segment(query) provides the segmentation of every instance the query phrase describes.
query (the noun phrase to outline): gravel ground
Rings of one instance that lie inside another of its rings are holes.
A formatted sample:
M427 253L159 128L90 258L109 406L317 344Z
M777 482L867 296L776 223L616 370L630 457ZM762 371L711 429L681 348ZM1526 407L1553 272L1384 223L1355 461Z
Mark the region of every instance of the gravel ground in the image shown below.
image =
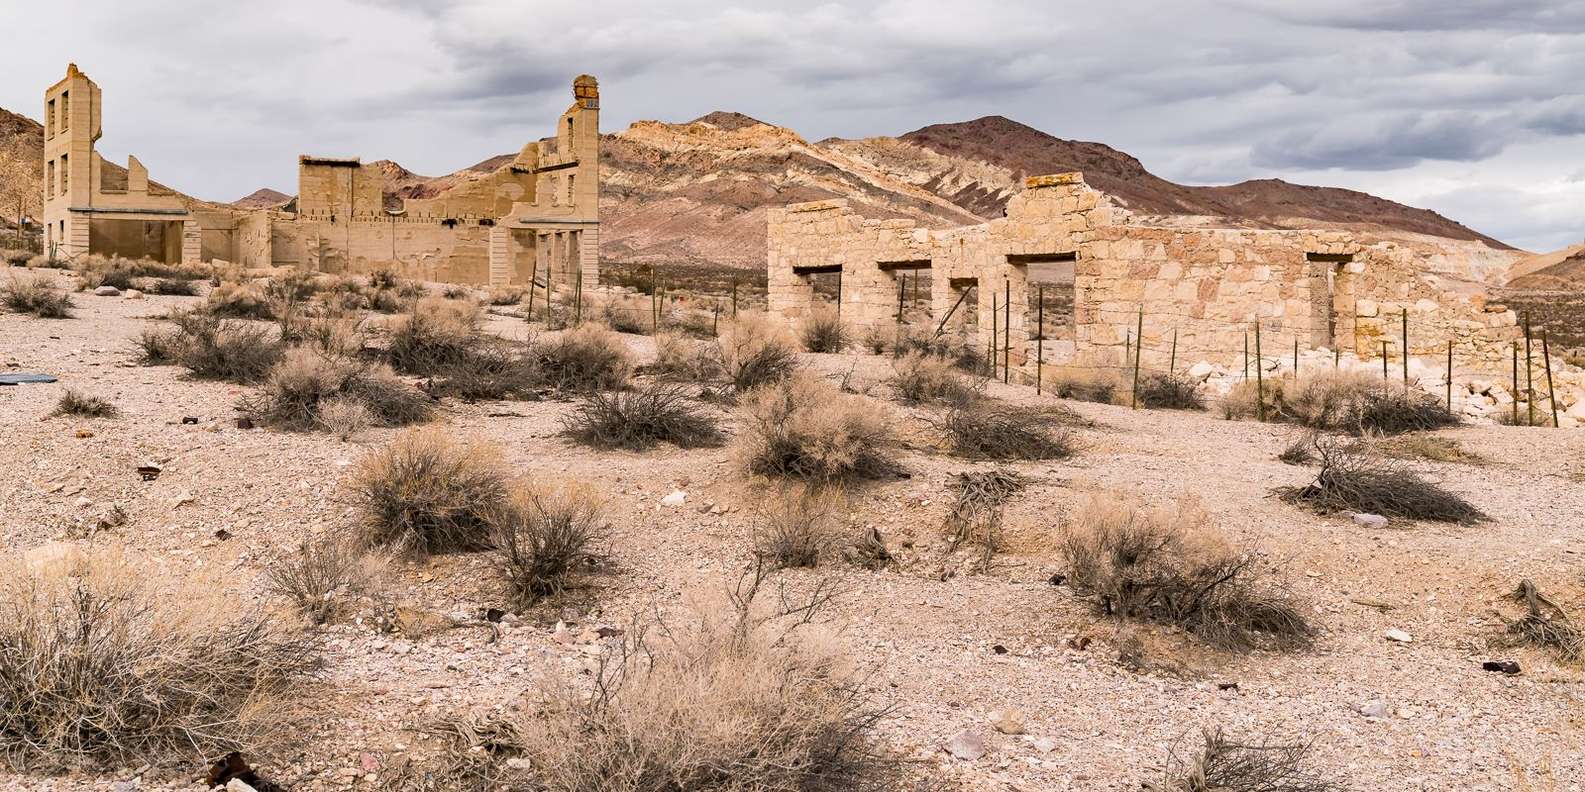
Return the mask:
M889 406L907 445L900 457L912 477L859 488L851 499L851 524L877 527L901 557L895 568L872 572L838 564L792 577L838 574L844 593L834 614L877 699L893 706L879 733L912 772L978 790L1125 790L1158 773L1171 747L1217 725L1240 737L1312 741L1315 768L1353 790L1585 789L1585 705L1580 673L1537 651L1496 646L1504 594L1526 576L1566 606L1585 615L1585 484L1573 475L1585 458L1585 432L1471 426L1444 432L1489 461L1483 465L1416 462L1410 467L1470 499L1493 518L1476 526L1397 524L1378 530L1300 511L1269 496L1272 487L1305 482L1310 471L1275 461L1294 430L1213 416L1073 403L1095 426L1080 430L1084 450L1070 461L1013 465L1034 482L1006 510L1007 551L988 574L970 573L966 552L949 553L941 532L953 474L986 466L942 454L923 410ZM351 463L393 434L375 429L346 444L327 436L237 429L233 406L247 387L188 380L176 367L137 367L133 342L151 317L197 298L121 299L78 294L75 319L51 321L0 313L0 370L47 371L60 383L0 388L0 540L18 552L76 536L114 504L125 510L128 522L90 541L125 544L154 556L173 573L218 567L236 597L265 601L261 561L289 551L307 532L342 529L352 519L339 485ZM588 672L594 647L555 640L553 623L620 624L649 607L674 608L735 578L748 559L753 511L767 488L740 473L732 448L611 454L573 446L557 436L567 402L449 404L442 417L459 435L493 439L524 476L587 480L607 493L610 562L578 601L511 621L496 640L483 628L444 629L423 637L395 637L350 623L327 628L325 682L301 704L313 722L290 748L257 760L262 771L293 789L374 788L425 742L414 730L448 713L490 706ZM1085 494L1100 490L1155 500L1197 495L1220 528L1278 561L1322 629L1314 647L1290 653L1213 651L1169 629L1118 626L1050 578L1061 570L1054 539ZM393 565L387 586L415 612L468 618L499 601L486 557L452 556ZM51 778L0 775L0 788L41 790L194 788L195 767L152 760L157 766ZM811 355L810 364L883 394L884 358ZM117 419L45 418L66 386L107 398L123 411ZM965 729L983 736L989 751L973 762L950 757L940 745ZM1014 708L1025 713L1025 735L1005 735L992 728L991 712ZM1136 671L1117 660L1122 633L1139 635L1147 654ZM1517 659L1525 672L1512 677L1481 670L1485 659ZM991 394L1012 401L1037 402L1031 389L993 385ZM149 460L165 468L157 481L142 482L134 468ZM492 329L521 337L523 323L495 316ZM680 509L658 505L675 488L689 493ZM1361 714L1371 701L1387 705L1384 718ZM1407 644L1383 638L1394 627L1413 636ZM649 354L650 340L634 337L635 351Z

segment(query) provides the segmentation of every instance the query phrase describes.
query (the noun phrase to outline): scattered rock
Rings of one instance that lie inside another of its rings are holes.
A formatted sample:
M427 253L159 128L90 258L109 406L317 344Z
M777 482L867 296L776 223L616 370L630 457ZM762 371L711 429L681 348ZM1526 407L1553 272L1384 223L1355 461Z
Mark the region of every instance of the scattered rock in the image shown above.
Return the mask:
M683 505L686 501L687 493L682 490L675 490L660 500L660 505L667 507L678 507Z
M143 300L145 297L142 291L134 289L129 289L123 295L126 300Z
M1050 753L1055 750L1057 746L1054 740L1048 737L1039 737L1033 739L1030 743L1033 748L1041 753Z
M994 728L1000 733L1012 735L1024 734L1026 729L1026 721L1024 712L1018 709L994 710L990 715L990 719Z
M1375 700L1367 703L1361 707L1360 711L1362 715L1368 718L1383 718L1387 716L1388 712L1388 708L1385 702L1379 700Z
M984 741L980 736L970 731L965 730L949 739L944 745L944 749L955 758L966 761L974 761L984 756L987 751Z
M1409 633L1397 628L1390 628L1383 633L1383 637L1389 641L1401 643L1407 643L1412 642L1413 638Z
M1388 524L1388 519L1380 515L1364 513L1357 513L1352 515L1352 519L1355 524L1365 528L1376 529L1385 528Z
M162 468L158 465L150 463L141 465L136 469L144 481L151 481L156 479L162 471Z
M1521 669L1518 663L1514 661L1484 661L1482 665L1483 670L1491 672L1499 672L1504 674L1513 675L1521 673Z
M110 297L120 296L122 291L112 286L107 285L103 285L94 289L93 295L97 296Z
M227 782L224 788L227 792L256 792L255 788L238 778L234 778Z
M95 436L94 432L90 430L82 428L78 428L74 433L76 438L83 439L91 438Z
M195 416L183 416L181 419L181 424L186 425L195 425L199 423L199 418Z

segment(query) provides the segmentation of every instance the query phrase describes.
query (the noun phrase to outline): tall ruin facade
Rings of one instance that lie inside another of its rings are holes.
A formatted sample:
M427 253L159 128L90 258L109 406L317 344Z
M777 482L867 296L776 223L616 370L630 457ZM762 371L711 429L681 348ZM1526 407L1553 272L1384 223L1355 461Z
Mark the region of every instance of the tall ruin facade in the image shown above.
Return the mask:
M1505 267L1511 254L1452 240L1369 240L1338 230L1269 230L1162 225L1139 219L1074 173L1032 177L1007 205L1004 217L979 225L943 230L917 227L912 220L863 219L842 199L795 204L768 213L769 310L796 323L817 302L816 281L823 276L841 280L835 291L842 320L864 331L894 332L910 275L928 270L931 325L925 333L956 334L1027 376L1033 372L1037 288L1071 294L1072 310L1048 315L1039 352L1045 362L1125 366L1136 349L1146 370L1199 359L1235 366L1258 325L1265 359L1323 347L1370 358L1383 352L1400 361L1403 319L1411 324L1409 354L1440 358L1451 339L1460 363L1496 363L1520 332L1513 312L1459 287Z
M476 173L431 197L403 198L385 193L383 171L356 158L299 156L297 197L283 208L248 210L194 200L149 182L146 169L133 157L125 170L105 162L93 148L101 133L101 89L73 64L64 79L46 92L45 193L46 244L61 257L100 254L174 262L226 261L250 268L295 267L325 273L365 273L382 268L423 280L497 285L549 279L552 284L599 280L599 92L596 78L585 74L572 81L573 104L557 119L554 136L527 143L513 158L487 173Z

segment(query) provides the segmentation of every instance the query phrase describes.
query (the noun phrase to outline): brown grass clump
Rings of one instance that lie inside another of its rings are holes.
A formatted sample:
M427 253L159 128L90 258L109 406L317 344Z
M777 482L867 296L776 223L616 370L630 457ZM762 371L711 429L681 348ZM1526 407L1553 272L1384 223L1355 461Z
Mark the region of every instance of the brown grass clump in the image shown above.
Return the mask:
M261 392L243 399L242 408L259 425L294 431L328 430L345 439L366 425L402 426L427 420L433 415L433 404L428 396L403 382L385 365L329 356L309 348L293 348L274 366Z
M163 331L152 328L144 328L137 343L140 352L139 362L144 365L174 365L178 363L181 355L181 334L176 331Z
M852 334L836 310L820 305L812 308L802 324L800 331L800 339L806 351L814 353L839 353L852 343Z
M103 398L85 394L68 388L64 393L50 414L52 417L67 416L110 418L116 417L119 413L119 409Z
M585 324L559 334L553 339L536 344L532 350L533 362L539 376L546 385L560 391L585 393L625 387L634 370L632 355L622 338L609 329L591 324Z
M1068 565L1071 585L1094 596L1104 613L1121 618L1136 618L1178 625L1216 647L1245 648L1263 643L1290 646L1306 643L1312 630L1293 597L1271 583L1272 571L1251 552L1238 550L1210 526L1209 518L1197 502L1187 501L1151 508L1110 497L1095 496L1086 502L1062 540L1061 551Z
M1267 420L1292 422L1313 429L1354 434L1394 434L1432 430L1457 425L1459 418L1447 411L1441 400L1429 393L1397 383L1384 382L1371 374L1358 371L1325 370L1296 380L1275 380L1264 383ZM1255 396L1258 385L1253 380L1238 383L1223 401L1223 414L1229 418L1256 418L1259 413Z
M507 285L493 288L487 295L487 302L493 306L508 306L520 304L527 295L527 290L520 286Z
M825 482L884 477L895 474L899 467L889 455L895 439L879 406L863 397L843 393L828 382L811 374L797 374L778 384L762 388L751 396L745 408L744 450L749 470L755 474L793 477Z
M1321 779L1305 767L1310 747L1303 743L1239 743L1228 737L1219 729L1203 731L1203 748L1191 757L1181 757L1175 749L1170 756L1161 780L1157 782L1145 782L1143 788L1152 792L1340 792L1342 786Z
M579 574L596 560L592 546L602 534L601 504L592 490L568 486L557 489L537 489L519 486L491 521L491 543L513 607L526 608L546 597L557 595L569 587Z
M177 327L175 337L169 341L169 348L177 351L177 361L199 378L248 383L263 380L283 352L283 346L270 328L218 317L205 311L190 311L173 317Z
M734 319L723 323L717 343L726 378L735 392L741 393L784 380L798 368L797 352L786 331L763 314L744 312Z
M1264 413L1267 420L1281 420L1283 415L1282 396L1285 380L1260 381L1251 378L1236 383L1223 398L1221 402L1223 417L1229 420L1251 420L1260 417L1260 404L1263 400L1265 404Z
M70 310L73 306L70 296L54 286L44 277L27 278L11 277L0 294L0 301L9 311L30 314L39 318L60 319L71 318Z
M617 332L646 335L650 334L655 327L652 298L640 295L608 294L610 295L590 295L585 298L591 302L590 315L597 321Z
M597 448L619 448L631 450L645 450L660 442L668 442L681 448L720 446L725 441L714 417L703 412L690 401L685 388L675 385L655 385L629 391L606 391L591 394L563 419L564 433L579 442Z
M1140 406L1150 409L1204 410L1204 400L1200 392L1198 381L1188 376L1173 372L1145 374L1141 377L1138 389L1138 401Z
M177 574L105 549L80 553L58 563L27 567L15 561L0 579L0 752L14 770L146 762L174 756L207 755L257 747L271 735L291 694L313 664L312 643L267 614L245 609L213 579Z
M1585 632L1573 623L1568 614L1556 603L1541 593L1531 580L1523 579L1508 597L1525 606L1525 614L1519 619L1507 622L1507 634L1515 640L1551 650L1564 662L1577 663L1585 659Z
M211 289L205 300L205 310L215 316L242 319L270 320L275 318L276 313L270 299L262 288L253 284L244 284L225 282Z
M836 490L815 487L785 489L757 512L753 533L754 552L759 562L771 568L810 568L818 565L840 538L840 500Z
M1480 465L1486 462L1485 458L1475 453L1467 451L1456 439L1427 434L1416 433L1385 439L1372 444L1386 456L1399 459L1421 459L1440 462Z
M0 264L7 266L25 266L35 255L31 250L12 248L0 249Z
M1307 506L1321 514L1339 512L1362 512L1394 518L1427 520L1470 524L1486 519L1485 515L1463 498L1423 479L1417 475L1371 453L1365 444L1317 435L1310 442L1320 462L1320 469L1315 479L1306 486L1278 488L1275 492L1284 501Z
M362 544L418 554L485 548L489 543L491 521L507 505L510 492L499 449L492 445L465 445L441 428L406 429L386 446L361 459L348 484L351 498L362 519L358 530Z
M911 352L892 362L893 374L888 382L900 400L914 404L925 402L965 403L982 395L980 388L961 373L950 359L918 352Z
M348 611L353 597L366 589L379 570L378 562L342 537L327 535L303 538L293 554L267 564L266 577L271 591L291 601L302 615L315 624L323 624Z
M940 425L946 435L954 454L965 457L1001 460L1035 460L1062 459L1073 455L1078 449L1073 433L1062 424L1070 418L1060 411L1007 405L973 403L953 406Z
M946 519L945 525L948 541L954 549L963 544L974 544L980 548L979 566L981 571L988 571L999 546L1004 502L1025 486L1025 481L1016 472L1005 470L990 471L961 473L956 476L954 504Z
M768 592L761 573L729 592L730 606L659 624L636 623L600 664L592 694L561 693L538 712L526 712L513 721L511 751L528 759L535 787L551 792L861 792L881 789L883 763L871 748L870 731L885 711L871 706L847 668L846 654L818 618L831 594L825 586L799 598L787 591Z
M1313 434L1299 437L1288 444L1278 455L1278 460L1288 465L1307 465L1316 461L1316 457L1313 451L1315 440Z

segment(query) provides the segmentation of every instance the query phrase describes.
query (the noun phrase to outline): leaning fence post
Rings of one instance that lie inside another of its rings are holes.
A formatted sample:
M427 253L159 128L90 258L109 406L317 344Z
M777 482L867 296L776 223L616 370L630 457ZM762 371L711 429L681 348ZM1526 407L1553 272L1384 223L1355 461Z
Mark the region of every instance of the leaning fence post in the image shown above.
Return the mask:
M525 321L532 321L532 317L534 297L534 291L536 286L537 276L537 257L531 264L531 272L530 277Z
M1173 331L1173 337L1169 362L1169 374L1175 374L1175 367L1176 353L1178 338L1178 329L1175 327Z
M1037 327L1036 336L1037 348L1036 377L1037 395L1042 394L1043 346L1044 325L1043 320L1044 303L1043 294L1043 283L1037 286Z
M1140 365L1142 349L1142 334L1143 310L1142 305L1139 310L1136 334L1133 380L1131 409L1138 409L1137 401L1140 375Z
M659 295L659 285L652 279L651 290L652 335L658 334L658 323L659 309L658 305Z
M1409 368L1410 352L1408 331L1407 308L1402 308L1402 338L1403 358L1403 382L1406 389L1409 384Z
M1554 385L1550 365L1550 360L1547 336L1547 331L1544 327L1541 331L1541 338L1548 391L1548 397L1554 428L1559 428Z
M1266 417L1264 400L1260 325L1258 319L1255 323L1255 371L1257 383L1257 413L1259 421L1264 422Z

